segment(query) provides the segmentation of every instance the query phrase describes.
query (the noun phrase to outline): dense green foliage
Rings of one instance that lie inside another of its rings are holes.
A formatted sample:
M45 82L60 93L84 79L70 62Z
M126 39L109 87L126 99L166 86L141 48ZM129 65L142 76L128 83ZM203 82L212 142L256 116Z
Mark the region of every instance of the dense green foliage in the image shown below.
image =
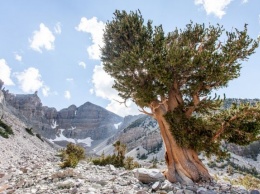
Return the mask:
M203 24L188 24L184 30L175 30L166 36L161 25L153 28L150 19L145 26L143 16L138 12L130 12L129 14L124 11L115 11L115 17L112 21L107 23L104 35L104 39L105 45L102 49L102 59L105 71L115 78L115 83L113 87L118 90L120 96L124 99L133 99L140 107L149 107L150 103L159 97L167 95L174 82L178 82L183 97L185 97L185 105L191 104L194 91L198 91L202 97L210 94L211 90L227 86L228 81L238 77L241 66L241 61L247 59L254 51L259 44L248 37L246 24L243 32L236 29L232 32L226 32L226 40L225 44L219 40L224 31L223 27L219 25L215 26L211 25L207 27Z
M0 136L4 137L5 138L9 138L9 135L14 135L12 128L6 124L0 119Z
M142 108L151 108L151 115L155 115L156 109L160 108L165 111L165 118L170 125L172 134L180 146L191 148L197 151L205 151L209 153L223 154L219 147L221 139L242 145L247 144L259 138L259 105L254 106L243 104L233 106L228 110L221 110L222 102L218 96L212 99L211 92L227 86L229 81L239 77L242 62L247 60L255 51L260 42L248 37L247 24L242 31L235 28L230 32L224 30L223 26L217 25L194 24L193 22L187 24L185 29L176 29L166 35L161 25L153 27L149 19L146 24L140 12L128 12L116 10L112 21L107 22L104 34L105 45L102 49L102 59L105 71L115 79L113 87L117 90L124 101L131 99L146 113Z
M70 144L67 144L66 149L61 150L61 151L60 155L63 162L60 164L61 168L71 167L74 168L76 167L79 161L85 158L85 152L84 148L78 145L72 143L68 143Z
M178 114L177 110L169 112L165 115L167 121L170 123L173 136L176 138L177 143L183 147L192 148L198 151L204 151L208 154L213 153L219 155L223 155L223 149L218 149L221 143L218 139L224 139L228 143L234 143L240 145L247 145L252 142L260 139L260 102L253 105L245 104L234 104L228 109L224 109L212 112L207 115L202 116L194 115L188 119L181 113Z
M219 141L213 142L212 140L214 132L216 131L219 126L214 123L208 121L206 118L194 116L188 119L186 118L184 114L180 113L177 112L179 111L171 111L173 112L168 112L165 116L166 120L168 121L171 126L171 131L177 142L180 146L188 148L192 148L196 150L197 151L205 151L207 154L214 153L220 156L224 154L223 150L219 150L220 143Z

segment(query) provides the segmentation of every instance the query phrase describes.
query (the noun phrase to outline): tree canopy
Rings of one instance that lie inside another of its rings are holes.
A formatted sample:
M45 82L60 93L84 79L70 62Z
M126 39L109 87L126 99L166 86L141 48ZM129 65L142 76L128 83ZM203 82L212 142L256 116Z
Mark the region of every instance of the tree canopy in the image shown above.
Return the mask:
M171 125L171 132L179 145L195 149L196 151L217 152L221 138L231 142L243 144L259 139L260 117L259 104L253 107L248 105L234 106L229 110L221 110L221 101L211 97L213 91L227 86L229 81L239 77L242 62L247 60L249 56L253 54L260 43L249 37L246 23L241 31L235 28L230 32L226 31L221 25L207 25L190 22L184 29L177 29L167 34L163 30L162 26L153 26L151 19L145 23L140 11L130 12L116 10L112 21L107 22L104 34L105 45L102 49L102 59L104 66L104 70L114 78L115 82L113 86L124 100L132 99L146 114L153 115L155 109L160 105L164 105L166 121ZM144 111L146 107L151 108L151 114Z

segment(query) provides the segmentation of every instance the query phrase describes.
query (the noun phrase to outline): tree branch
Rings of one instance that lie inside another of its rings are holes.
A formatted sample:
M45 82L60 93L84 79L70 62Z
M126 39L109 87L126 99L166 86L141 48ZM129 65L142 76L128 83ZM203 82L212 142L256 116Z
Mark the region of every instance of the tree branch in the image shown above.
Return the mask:
M138 109L139 111L145 114L151 116L155 116L153 114L146 111L142 108L141 109L143 110Z
M112 100L114 100L119 103L121 104L119 105L124 104L125 106L126 107L127 107L126 102L126 98L123 102L115 99Z
M169 110L168 103L167 105L168 99L163 96L161 96L161 103L160 103L162 106L163 104L167 112Z
M214 141L223 133L227 125L228 124L232 121L236 119L238 116L239 115L236 115L232 117L227 121L222 122L221 127L216 133L214 137L213 137L211 141L213 142Z

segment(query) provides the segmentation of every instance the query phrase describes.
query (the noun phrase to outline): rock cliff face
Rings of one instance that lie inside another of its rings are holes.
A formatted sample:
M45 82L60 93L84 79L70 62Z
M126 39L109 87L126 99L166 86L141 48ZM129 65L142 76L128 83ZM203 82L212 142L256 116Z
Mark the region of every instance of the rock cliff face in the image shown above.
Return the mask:
M49 139L55 139L58 131L58 129L63 129L63 135L67 138L80 139L84 139L89 137L93 140L98 140L106 138L110 136L115 133L117 129L114 125L122 121L121 117L103 108L88 102L78 107L72 105L59 111L54 108L50 108L46 106L42 106L41 101L37 94L37 92L33 94L24 94L16 95L12 94L7 91L3 90L0 94L0 100L4 102L5 100L7 109L43 136Z
M105 143L103 142L99 145L93 149L95 154L99 155L103 153L108 154L113 154L113 143L118 140L127 146L127 152L132 152L130 151L136 150L134 155L129 155L136 158L147 157L148 153L152 158L155 154L158 159L163 159L164 155L158 152L162 151L163 147L163 143L162 141L158 124L154 119L149 116L143 115L139 115L137 116L129 116L125 117L123 122L119 126L119 131L112 137L108 139ZM142 150L145 150L145 157L143 154Z
M3 92L0 90L0 116L4 115L3 114L3 109L5 105L5 100Z
M64 132L67 137L81 139L81 137L90 137L94 140L104 139L116 133L117 130L114 125L122 121L122 118L113 113L106 110L89 102L88 102L77 108L74 104L71 106L58 112L57 118L57 122L60 128L66 129ZM71 128L73 130L67 130Z

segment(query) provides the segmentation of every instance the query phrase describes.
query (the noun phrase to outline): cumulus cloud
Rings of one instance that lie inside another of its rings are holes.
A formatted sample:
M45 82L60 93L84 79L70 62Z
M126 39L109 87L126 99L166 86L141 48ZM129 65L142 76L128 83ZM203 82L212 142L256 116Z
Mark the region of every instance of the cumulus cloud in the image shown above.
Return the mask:
M111 101L107 106L106 109L119 115L123 117L129 115L137 115L142 113L139 111L137 106L132 101L128 100L126 103L126 105L124 104L120 104L118 101L112 100Z
M140 114L136 105L131 101L130 100L126 102L127 107L126 108L125 104L121 104L118 102L123 102L123 100L118 96L118 92L114 89L113 90L112 86L114 83L114 79L106 73L103 69L103 65L102 64L100 65L96 65L93 71L92 81L94 88L90 89L90 93L102 98L109 100L111 102L107 105L106 109L115 113L122 116Z
M6 85L14 85L14 83L11 79L10 77L11 75L11 68L8 66L6 61L4 60L6 59L0 59L0 78L4 83Z
M80 66L84 68L85 70L86 68L86 64L82 61L81 61L77 64Z
M101 55L100 48L101 46L102 48L104 44L102 39L103 37L103 31L105 27L105 23L101 22L103 21L98 21L96 17L94 17L90 19L88 19L84 17L82 17L79 24L76 28L77 31L81 31L83 32L90 33L92 42L93 44L87 48L87 51L91 59L100 59L100 53Z
M117 99L118 97L117 92L116 90L112 88L113 82L114 84L114 79L103 70L103 65L96 65L93 71L92 82L94 85L94 91L95 95L101 97L105 99Z
M29 38L30 46L32 49L41 53L43 48L47 50L52 50L54 49L54 45L55 37L51 31L50 31L48 27L47 27L42 23L41 22L39 31L34 31L33 36L30 40Z
M61 34L61 23L59 22L55 24L57 25L54 26L54 32L57 34Z
M30 67L22 72L18 72L14 73L15 77L16 77L23 92L27 93L34 92L38 90L42 87L43 87L43 81L41 80L41 76L38 69L34 68L35 67Z
M64 96L65 98L69 100L71 97L70 91L66 90L68 91L65 91Z
M213 14L219 18L221 19L226 13L225 10L229 4L230 4L232 0L195 0L195 5L202 5L205 10L207 14L208 15Z
M15 58L16 60L21 62L22 60L22 56L16 53L15 54Z
M248 0L242 0L242 4L248 3Z

